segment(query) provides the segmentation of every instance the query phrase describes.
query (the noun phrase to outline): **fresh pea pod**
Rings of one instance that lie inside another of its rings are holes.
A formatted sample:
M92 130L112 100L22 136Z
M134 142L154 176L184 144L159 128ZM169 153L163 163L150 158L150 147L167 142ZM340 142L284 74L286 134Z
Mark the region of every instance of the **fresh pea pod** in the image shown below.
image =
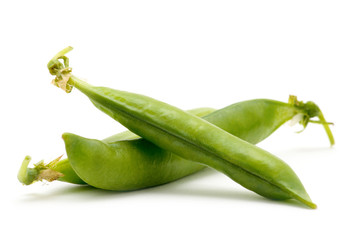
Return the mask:
M79 137L74 135L70 137L72 142L74 137L76 142L67 148L74 152L82 152L86 149L84 154L78 154L70 161L78 172L82 172L82 179L77 175L71 166L68 159L59 160L57 159L46 165L42 162L35 164L34 168L27 168L29 162L27 157L24 161L20 177L22 183L29 185L35 181L43 179L49 181L57 180L77 184L85 184L84 179L89 184L98 188L113 190L131 190L163 184L184 177L205 167L195 162L183 160L175 154L168 153L146 141L128 130L114 135L101 141ZM295 96L290 96L289 103L266 99L256 99L236 103L216 111L210 108L202 108L190 110L189 112L206 120L240 138L253 144L257 143L265 139L280 126L291 119L299 119L304 126L314 117L318 116L319 108L312 102L304 103L297 101ZM96 171L88 174L88 171L83 171L80 166L88 167L94 164L99 165L101 174ZM114 156L106 156L105 148L109 148ZM103 179L101 175L110 176L108 180ZM122 177L127 172L131 172L128 176ZM94 143L95 147L86 148ZM147 179L141 176L148 176ZM85 159L84 155L88 155Z
M47 64L52 75L57 75L53 83L68 92L74 87L78 89L88 97L96 107L116 120L138 135L150 141L159 147L187 159L206 165L223 173L246 188L268 198L275 199L295 199L312 208L316 208L296 174L287 164L275 156L239 138L204 120L177 108L146 96L112 89L104 87L94 87L72 75L68 63L68 59L63 55L73 48L67 48L60 52ZM64 59L64 66L58 59Z
M22 163L21 167L18 174L18 178L20 182L26 185L29 185L36 181L46 180L50 182L56 180L76 184L87 184L75 172L68 159L60 160L60 157L45 165L43 161L36 163L32 169L28 167L31 159L30 156L26 156ZM125 169L132 164L133 158L137 165L148 164L152 157L141 149L136 149L139 145L134 142L139 141L140 137L129 131L125 131L111 136L101 141L107 144L115 143L115 151L119 151L124 158L116 158L113 160L121 163L121 169ZM178 162L173 164L165 163L163 162L174 161L173 159L162 159L166 155L158 156L158 152L153 154L161 160L161 165L151 169L149 166L144 171L147 175L149 171L156 172L159 170L164 171L164 167L169 169L170 174L176 178L180 178L184 176L199 170L204 167L202 165L189 161ZM199 108L188 111L197 116L202 117L214 111L212 108ZM140 151L142 154L138 160L131 152L125 150L129 148L134 150L132 152ZM176 172L172 166L177 166L178 169L184 169L183 172ZM149 151L150 152L156 151L157 152L162 151L155 146L152 146L156 148ZM122 179L117 179L117 184L119 184ZM130 181L124 180L127 185L128 185ZM164 183L161 178L159 185ZM119 177L119 172L117 172L115 177ZM133 172L130 177L134 178ZM123 188L128 190L127 186ZM140 187L141 189L145 183Z
M169 152L158 147L147 140L133 136L132 140L110 142L84 138L74 134L65 133L63 137L65 141L67 155L73 168L82 179L88 184L101 189L125 191L139 189L158 185L172 181L200 170L203 166L194 162L185 160L175 154ZM280 118L284 122L294 116L298 116L298 114L305 114L304 108L300 108L294 105L265 99L259 99L237 103L210 114L204 117L205 120L227 130L236 136L241 135L243 139L252 143L257 143L263 139L272 132L273 128L278 128L280 124ZM267 116L266 120L259 123L260 116ZM238 126L243 126L240 131Z

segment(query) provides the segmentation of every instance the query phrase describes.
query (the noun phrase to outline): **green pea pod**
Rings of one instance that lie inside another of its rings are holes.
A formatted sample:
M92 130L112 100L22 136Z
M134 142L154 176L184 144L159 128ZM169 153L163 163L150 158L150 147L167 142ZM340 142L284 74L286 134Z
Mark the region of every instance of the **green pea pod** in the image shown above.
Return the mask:
M186 159L200 163L215 169L225 174L246 188L268 198L275 199L295 199L312 208L316 208L296 174L287 164L275 156L239 138L204 120L177 108L146 96L112 89L104 87L94 87L72 75L68 63L68 59L63 55L72 49L68 48L60 52L47 64L52 75L57 75L53 83L68 92L74 87L78 89L88 97L96 107L116 120L138 135L150 141L159 147ZM64 58L64 65L57 59Z
M93 139L88 139L72 134L67 134L62 135L65 140L66 150L72 166L80 177L87 183L95 187L110 190L134 190L154 186L173 181L202 169L203 166L194 162L185 160L178 156L160 148L148 141L133 135L132 140L106 141L101 141ZM242 136L242 139L256 144L272 132L270 130L279 127L280 122L274 124L273 118L279 121L281 118L283 122L298 114L304 114L303 110L293 105L271 100L259 99L234 104L204 117L205 120L227 130L236 136ZM259 122L261 116L268 116L267 120ZM244 126L239 129L238 126Z
M42 180L52 181L55 180L78 184L85 184L84 179L89 184L96 187L111 190L131 190L163 184L184 177L205 167L195 162L183 160L175 154L169 154L156 146L142 143L147 140L140 139L140 137L129 131L125 131L114 135L101 141L90 139L81 138L75 135L77 143L70 147L71 151L80 152L72 146L85 148L84 141L97 141L95 145L103 145L103 147L89 148L86 154L89 157L72 158L71 161L77 171L82 172L81 178L77 175L71 166L68 159L55 160L46 165L42 162L35 164L35 168L28 168L29 156L24 160L20 178L22 183L29 185L35 181ZM306 103L298 102L294 96L290 96L289 103L265 99L258 99L245 101L234 104L216 111L210 108L202 108L190 110L189 112L206 120L240 138L253 144L255 144L265 139L280 126L289 120L294 119L311 119L318 115L317 106L311 102ZM87 171L82 171L79 165L98 164L95 162L106 162L100 165L101 171L105 175L110 175L109 181L102 181L101 175L96 172L87 175ZM109 146L113 152L117 152L114 157L110 156L107 160L106 154L97 154ZM147 166L143 168L130 168L130 178L122 178L122 173L126 172L130 166ZM153 181L150 177L146 179L140 177L143 176L160 176ZM149 146L149 151L145 151L145 146ZM135 176L140 176L139 184ZM133 149L129 151L125 149ZM97 158L93 156L100 156Z
M76 184L87 184L75 172L68 159L60 160L61 156L47 164L42 161L35 164L33 168L28 168L31 158L30 156L26 156L22 163L21 167L18 174L18 178L20 182L26 185L29 185L37 181L45 180L50 182L56 180ZM115 143L116 151L120 151L122 156L124 156L124 160L118 159L113 160L119 162L125 161L120 168L126 169L125 164L131 165L129 159L133 159L130 152L124 151L125 150L124 146L129 145L133 148L139 146L134 142L139 141L140 137L129 131L125 131L111 136L101 141L108 144L111 143ZM196 171L200 170L203 166L190 161L184 161L170 165L161 163L162 166L157 166L153 171L155 172L160 169L164 172L164 168L168 168L167 170L173 175L180 178ZM214 111L212 108L200 108L188 111L197 116L202 117ZM141 162L140 165L149 162L151 158L147 153L145 153L138 159L134 158L137 163ZM184 176L181 171L174 174L175 170L171 167L179 164L178 169L184 169ZM155 146L153 146L157 149L149 151L162 151ZM145 172L152 171L148 167ZM120 179L117 179L117 184L120 184ZM166 183L161 180L159 184ZM159 156L160 160L165 155ZM125 180L126 185L130 183ZM120 142L124 142L121 147ZM138 149L137 149L134 151L143 151ZM128 190L127 185L124 189ZM94 184L93 184L93 186L100 187ZM172 163L175 160L171 159ZM116 176L119 175L117 171Z

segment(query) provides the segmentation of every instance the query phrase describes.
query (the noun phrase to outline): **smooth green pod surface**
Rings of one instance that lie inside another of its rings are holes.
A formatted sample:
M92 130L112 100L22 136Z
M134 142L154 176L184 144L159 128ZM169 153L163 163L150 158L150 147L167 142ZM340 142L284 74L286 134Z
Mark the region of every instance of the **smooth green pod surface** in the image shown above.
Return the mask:
M71 164L81 179L90 185L100 188L110 190L133 190L163 184L181 178L204 168L204 166L194 162L185 160L178 156L160 148L148 141L128 131L113 136L102 141L84 138L73 134L64 134L63 137L65 141L66 149ZM303 108L299 108L294 105L277 101L264 99L257 99L236 103L207 115L203 118L209 122L251 143L255 144L263 140L282 124L298 114L306 114ZM214 111L209 109L196 110L189 111L197 116L202 116L209 112Z
M95 106L109 115L132 131L158 146L184 158L206 165L224 173L243 186L263 196L274 199L288 199L293 197L310 206L315 207L297 176L287 164L271 154L227 133L219 128L172 106L144 96L105 88L94 88L75 78L75 86L89 97Z
M163 184L186 176L202 169L205 167L194 162L184 160L174 156L144 139L129 131L116 134L101 141L97 140L87 140L78 136L74 135L70 137L64 134L65 143L70 164L76 172L78 177L88 184L95 187L108 190L115 190L124 191L140 189ZM198 109L190 110L191 113L201 117L206 115L216 110L209 108L200 108ZM93 169L92 174L88 174L89 167ZM87 150L83 152L83 148Z
M149 151L144 151L144 148L139 148L140 144L134 143L137 141L145 141L135 134L129 131L125 131L114 135L102 140L102 143L108 144L110 148L121 153L114 156L110 156L110 160L105 160L105 164L100 166L102 173L110 176L109 183L101 180L101 176L95 171L89 174L79 168L81 162L88 166L97 162L102 162L102 157L108 155L100 155L97 159L93 147L86 150L92 153L86 158L80 157L70 159L76 167L76 171L81 172L81 178L76 174L68 159L59 160L57 159L45 165L41 162L36 164L34 168L27 168L29 162L28 158L25 159L19 175L19 180L24 184L28 185L40 179L50 181L57 180L77 184L85 184L82 178L86 180L89 185L110 190L131 190L163 184L169 181L175 180L200 170L204 166L191 161L184 161L175 155L170 156L156 146L154 144ZM266 138L280 126L289 120L300 115L305 119L310 119L316 116L312 114L313 112L313 103L303 103L299 104L293 101L292 95L289 103L266 99L258 99L239 102L216 111L210 108L202 108L190 110L189 112L206 120L240 138L251 143L255 144ZM139 152L139 154L135 154L134 161L137 166L145 165L150 162L154 162L153 167L149 166L143 169L144 173L142 175L159 175L163 173L172 175L161 178L153 184L149 180L141 179L141 185L137 184L137 180L133 177L138 174L141 175L139 171L132 171L130 175L131 181L127 178L122 181L122 172L126 171L127 167L131 165L130 161L132 155L128 152L122 151L129 148L120 146L120 141L124 141L123 145L132 145L130 148L136 147L133 152ZM152 155L156 156L160 160L154 161L147 152L154 152ZM76 141L95 141L77 137ZM70 147L71 151L81 151L83 150ZM116 162L120 162L118 170L113 170L117 167ZM86 146L82 144L75 144L75 146ZM98 149L99 153L103 149ZM120 156L125 156L122 160Z
M69 159L64 159L60 160L61 156L45 165L43 161L34 164L34 167L30 168L28 166L31 159L29 156L26 156L21 165L18 175L18 180L25 185L29 185L37 181L45 180L48 181L52 181L56 180L76 184L87 184L79 177L71 166ZM115 143L116 151L120 151L122 156L124 156L125 160L114 159L115 161L119 161L123 164L121 169L126 169L124 163L129 165L130 153L124 151L126 148L120 146L119 142L130 140L122 145L132 145L131 148L140 146L134 143L140 139L140 137L129 131L125 131L111 136L101 141L107 143ZM175 175L175 177L179 176L182 177L199 170L204 166L188 161L182 161L184 162L176 163L179 169L184 169L185 174L179 173L179 175ZM199 108L197 109L189 110L189 112L197 116L202 117L214 111L212 108ZM150 156L145 152L137 162L141 161L143 164L151 160ZM165 164L162 160L161 167L157 166L163 172L164 166L173 167L168 164ZM118 186L120 183L120 179L118 179L119 173L117 171L116 177ZM130 189L124 186L124 190L133 190L135 189ZM161 182L157 185L165 183L162 178ZM92 184L92 186L101 187L96 184ZM147 172L151 169L150 168L143 170ZM112 190L123 190L123 188L119 189L109 189ZM144 149L138 149L135 151L141 151ZM174 173L174 169L170 169L171 172ZM141 188L146 185L147 184L142 184ZM106 167L110 170L110 165ZM125 180L128 185L129 181ZM159 156L159 158L163 158L163 156ZM156 168L154 172L158 172ZM88 162L92 159L87 159ZM157 151L161 151L159 148Z
M104 112L125 126L133 132L158 146L179 156L211 167L225 174L246 188L268 198L277 199L288 199L293 198L313 208L317 207L311 200L299 179L292 169L284 162L275 156L247 142L242 140L206 121L168 104L159 101L146 96L112 89L104 87L94 87L70 74L71 69L63 67L62 63L51 60L48 64L51 73L57 76L54 82L70 93L72 86L74 86L87 96L97 108ZM62 55L58 53L55 57ZM66 65L69 61L64 61Z

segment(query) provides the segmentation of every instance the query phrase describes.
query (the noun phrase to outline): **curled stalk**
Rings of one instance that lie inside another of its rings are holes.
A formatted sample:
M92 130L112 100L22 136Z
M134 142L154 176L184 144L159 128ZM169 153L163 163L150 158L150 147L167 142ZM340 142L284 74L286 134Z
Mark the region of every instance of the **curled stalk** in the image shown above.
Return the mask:
M65 54L71 51L73 48L69 46L58 53L48 62L47 66L50 73L52 75L56 76L54 80L53 78L52 84L62 89L68 93L72 92L73 85L70 80L71 74L72 69L69 66L69 58L66 57ZM59 61L62 60L63 62Z
M304 130L310 121L310 123L322 124L325 130L330 142L331 146L335 145L335 141L331 130L328 125L333 125L333 123L329 122L326 121L322 112L318 106L313 102L309 101L305 103L302 101L298 101L297 97L293 95L289 95L289 100L288 102L296 107L301 110L301 115L299 121L299 122L302 126L303 124ZM315 117L319 118L317 119L319 120L313 120L311 119Z
M50 182L58 179L59 178L64 176L65 175L52 169L59 160L60 160L61 156L46 164L45 165L43 161L41 161L36 164L35 163L33 168L29 168L28 166L31 160L31 156L26 156L22 163L19 171L17 177L19 181L25 185L29 185L33 183L33 182L45 180Z

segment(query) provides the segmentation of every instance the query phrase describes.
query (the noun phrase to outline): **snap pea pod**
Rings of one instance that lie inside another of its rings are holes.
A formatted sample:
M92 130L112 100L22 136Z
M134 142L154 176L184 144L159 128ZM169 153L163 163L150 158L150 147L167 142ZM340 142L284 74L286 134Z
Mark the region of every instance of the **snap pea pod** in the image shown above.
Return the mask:
M44 180L51 181L56 180L78 184L85 184L84 179L89 184L98 188L113 190L131 190L163 184L187 176L205 167L195 162L184 160L174 154L169 153L146 141L128 130L114 135L101 141L82 138L73 134L72 138L76 138L75 143L66 148L73 152L82 153L86 146L96 145L96 148L90 147L82 154L75 154L80 157L71 158L71 163L75 166L75 170L81 173L81 179L75 172L69 163L69 159L55 160L46 165L42 162L35 164L34 168L27 168L29 162L26 157L21 174L21 182L28 185L37 180ZM292 118L300 119L300 123L306 127L308 120L313 121L312 118L318 116L319 109L313 102L301 103L294 96L290 96L288 103L266 99L258 99L239 102L216 111L210 108L202 108L190 110L189 112L206 120L240 138L251 143L255 144L265 139L280 126ZM89 173L80 169L94 164L98 165L101 170ZM113 156L108 156L106 148L113 152ZM107 180L102 179L102 175L110 176ZM123 177L126 172L131 172L128 176ZM91 144L83 144L86 142L96 142Z
M138 135L150 141L159 147L187 159L206 165L223 173L246 188L268 198L275 199L295 199L312 208L316 208L296 174L288 165L277 157L241 139L202 119L168 104L143 95L116 90L104 87L94 87L72 75L68 63L68 58L64 57L65 53L72 49L68 47L56 55L48 64L48 68L51 74L56 76L53 83L69 93L74 86L87 96L96 107ZM64 66L58 59L64 59ZM64 141L68 135L63 134Z
M57 158L46 165L42 160L35 164L33 168L28 167L31 159L30 156L26 156L22 163L18 174L18 178L20 182L26 185L29 185L37 181L45 180L50 182L56 180L76 184L87 184L75 172L68 159L64 159L60 160L61 157ZM138 148L138 144L134 144L140 137L129 131L125 131L111 136L101 141L108 144L114 143L115 150L120 152L124 158L116 158L111 160L121 163L120 171L116 172L115 175L118 184L122 181L119 177L119 172L123 169L125 169L132 164L131 161L135 161L137 165L148 164L152 157L143 150L145 149L133 149ZM158 156L158 152L153 154L161 160L161 166L155 166L152 170L149 166L143 171L147 173L151 171L155 172L159 170L164 171L164 168L169 168L168 170L172 176L179 177L179 178L199 170L204 167L203 166L190 161L175 161L172 159L163 159L164 155ZM197 116L202 117L214 111L212 108L199 108L188 111ZM141 152L140 158L135 158L138 156L133 156L131 152L126 151L129 147L131 150ZM177 165L179 169L185 169L183 172L174 174L175 170L171 167ZM162 151L155 146L151 146L155 148L148 152ZM129 185L129 181L125 178L124 182ZM132 172L131 176L134 183L134 175ZM164 183L161 178L160 184ZM171 160L173 164L168 164ZM223 124L221 120L219 124ZM124 189L128 190L126 186Z

